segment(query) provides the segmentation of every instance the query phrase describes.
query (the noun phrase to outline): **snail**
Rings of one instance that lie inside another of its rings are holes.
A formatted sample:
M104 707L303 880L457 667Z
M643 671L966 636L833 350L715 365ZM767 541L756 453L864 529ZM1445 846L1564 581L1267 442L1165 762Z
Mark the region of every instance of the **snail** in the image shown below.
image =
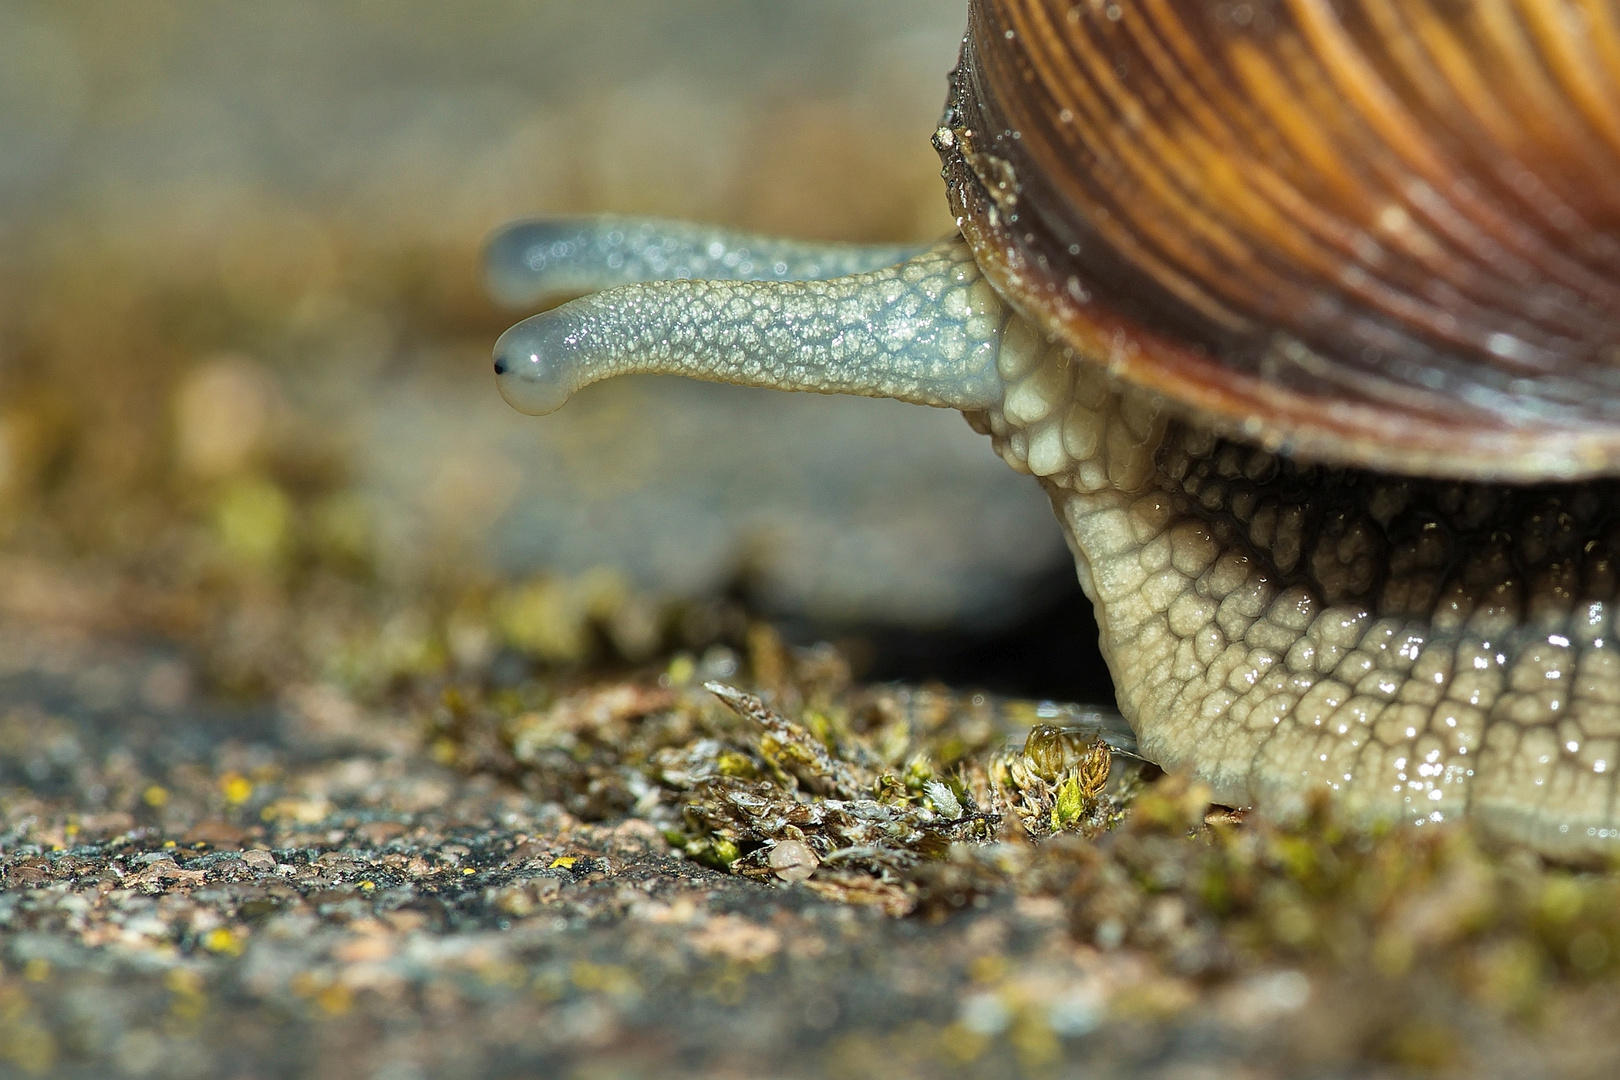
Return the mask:
M1217 801L1287 817L1324 798L1352 820L1433 823L1467 817L1488 833L1569 860L1603 859L1620 847L1620 343L1620 8L1608 0L975 0L935 141L959 235L915 251L810 245L627 219L521 222L493 240L488 260L495 291L511 300L604 288L513 326L494 349L501 393L521 411L548 413L584 384L625 372L658 372L785 389L881 396L962 411L1013 469L1035 475L1049 494L1096 612L1120 707L1149 760L1208 782Z

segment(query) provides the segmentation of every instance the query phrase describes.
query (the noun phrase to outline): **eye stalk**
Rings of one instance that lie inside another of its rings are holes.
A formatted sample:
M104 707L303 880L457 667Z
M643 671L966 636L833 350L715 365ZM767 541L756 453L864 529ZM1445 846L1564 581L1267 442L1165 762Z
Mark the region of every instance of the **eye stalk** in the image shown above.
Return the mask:
M490 293L499 303L516 308L641 282L670 280L801 281L843 277L899 264L927 250L925 245L863 245L774 238L685 222L606 215L586 218L540 218L512 223L493 235L485 250L485 273Z
M566 319L539 319L528 321L504 333L498 340L495 349L494 369L500 394L515 410L530 415L545 415L560 409L579 386L570 382L569 376L577 365L571 362L580 352L568 339L569 325Z
M981 275L966 245L955 237L893 266L819 280L668 280L636 282L584 297L519 323L502 335L495 347L495 369L503 397L522 412L551 413L583 386L617 375L639 373L674 374L747 386L880 397L970 411L987 409L1000 401L1003 388L996 361L1011 313ZM896 249L831 248L811 257L811 246L777 242L774 249L798 248L797 269L844 267L896 253ZM551 283L586 284L586 275L551 267ZM512 248L498 238L490 253L504 260ZM579 248L585 261L598 261L601 247ZM527 296L544 290L531 278Z

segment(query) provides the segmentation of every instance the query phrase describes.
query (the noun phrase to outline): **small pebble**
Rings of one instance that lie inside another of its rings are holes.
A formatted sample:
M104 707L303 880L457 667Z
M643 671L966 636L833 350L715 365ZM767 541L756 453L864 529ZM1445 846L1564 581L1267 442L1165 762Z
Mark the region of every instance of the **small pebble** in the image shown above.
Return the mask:
M777 876L785 882L798 882L809 878L819 863L818 859L808 846L801 842L793 840L784 840L776 844L771 851L767 861Z
M256 869L267 870L273 870L277 865L277 861L270 852L262 850L248 850L241 855L241 860Z

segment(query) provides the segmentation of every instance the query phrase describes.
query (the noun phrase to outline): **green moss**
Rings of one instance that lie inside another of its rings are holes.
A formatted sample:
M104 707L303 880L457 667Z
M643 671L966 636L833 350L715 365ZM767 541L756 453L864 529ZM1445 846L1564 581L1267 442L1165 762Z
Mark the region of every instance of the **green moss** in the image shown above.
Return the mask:
M1090 799L1084 783L1079 777L1067 777L1057 785L1051 812L1051 826L1054 833L1079 826L1085 817Z
M755 763L747 754L725 748L716 754L716 769L722 776L746 779L756 779L759 775L759 770Z

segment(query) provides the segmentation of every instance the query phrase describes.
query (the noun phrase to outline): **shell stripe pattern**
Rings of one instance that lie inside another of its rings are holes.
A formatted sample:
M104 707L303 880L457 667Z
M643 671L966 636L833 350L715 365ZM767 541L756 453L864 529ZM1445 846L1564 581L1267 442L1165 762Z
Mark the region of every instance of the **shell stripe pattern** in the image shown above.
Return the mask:
M1229 433L1317 459L1418 474L1525 480L1613 473L1620 468L1620 10L1609 0L976 0L942 135L952 201L982 266L1015 306L1078 349Z

